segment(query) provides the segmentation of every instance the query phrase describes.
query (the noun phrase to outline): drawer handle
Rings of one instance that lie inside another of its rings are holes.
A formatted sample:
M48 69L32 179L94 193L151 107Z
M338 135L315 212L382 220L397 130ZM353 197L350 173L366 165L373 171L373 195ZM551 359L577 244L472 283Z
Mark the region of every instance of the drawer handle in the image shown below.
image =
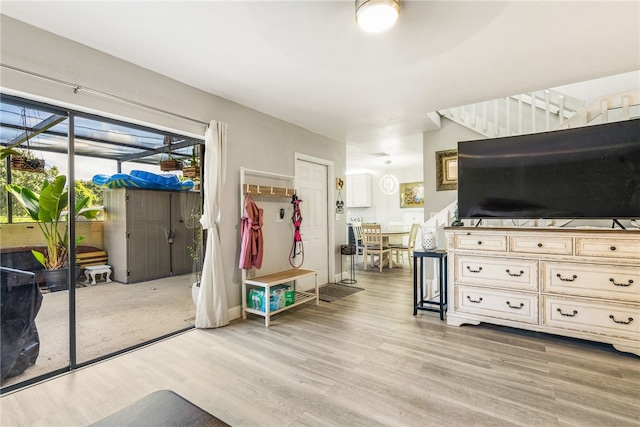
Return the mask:
M573 313L564 313L561 308L558 308L557 311L558 312L563 316L569 317L573 317L577 315L578 313L578 311L577 310L573 310Z
M482 267L478 267L478 269L476 270L471 269L468 265L467 267L468 271L472 273L480 273L482 271Z
M542 243L538 243L537 245L540 249L543 245Z
M480 245L482 244L482 241L477 241L477 244Z
M524 305L524 303L520 303L520 305L518 306L511 305L509 301L506 301L506 305L507 304L509 308L516 309L522 309Z
M615 246L611 246L610 249L611 251L615 251L616 249L616 247Z
M570 278L563 278L560 273L556 275L561 281L570 282L571 282L578 278L576 277L578 276L574 275Z
M608 280L613 283L616 286L628 287L629 286L634 282L632 281L634 280L630 279L627 284L623 283L616 283L613 277Z
M481 297L480 296L478 300L472 300L470 296L467 295L467 299L472 303L478 303L482 302L483 298Z
M634 319L630 317L629 316L628 321L621 320L619 321L615 319L614 315L610 315L609 318L613 320L616 324L630 324L633 320Z
M523 275L525 273L521 269L519 273L511 273L509 269L506 269L507 274L510 276L515 277L519 277Z

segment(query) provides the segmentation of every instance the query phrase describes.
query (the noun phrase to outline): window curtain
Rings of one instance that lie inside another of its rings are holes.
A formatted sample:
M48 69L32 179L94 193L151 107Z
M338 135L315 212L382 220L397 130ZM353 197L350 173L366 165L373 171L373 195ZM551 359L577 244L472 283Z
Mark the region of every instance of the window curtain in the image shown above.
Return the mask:
M228 306L223 268L222 251L219 234L221 197L225 176L226 162L227 124L212 120L205 133L205 148L203 176L204 205L203 214L200 221L207 234L203 268L201 282L196 307L195 328L214 328L229 325Z

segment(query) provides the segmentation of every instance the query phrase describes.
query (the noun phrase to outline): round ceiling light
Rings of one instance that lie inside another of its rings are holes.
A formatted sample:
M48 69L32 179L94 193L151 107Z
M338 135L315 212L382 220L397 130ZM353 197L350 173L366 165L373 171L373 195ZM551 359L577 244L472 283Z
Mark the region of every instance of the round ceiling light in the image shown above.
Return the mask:
M390 159L384 162L387 166L387 172L380 180L379 185L381 190L384 194L389 195L393 194L397 191L399 186L398 179L393 175L389 174L389 166L391 163Z
M391 27L397 20L400 10L399 0L356 0L356 21L362 30L369 32L381 32Z
M382 177L379 184L382 192L387 195L391 195L395 193L398 189L399 185L398 181L396 177L388 173Z

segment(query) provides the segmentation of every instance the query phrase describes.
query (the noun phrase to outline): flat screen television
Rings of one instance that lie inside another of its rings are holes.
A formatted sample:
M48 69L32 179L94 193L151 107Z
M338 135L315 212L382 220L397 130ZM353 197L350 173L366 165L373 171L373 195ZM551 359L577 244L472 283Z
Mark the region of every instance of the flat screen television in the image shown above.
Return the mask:
M624 121L564 130L509 137L458 142L458 214L460 218L571 219L631 219L640 218L640 118Z

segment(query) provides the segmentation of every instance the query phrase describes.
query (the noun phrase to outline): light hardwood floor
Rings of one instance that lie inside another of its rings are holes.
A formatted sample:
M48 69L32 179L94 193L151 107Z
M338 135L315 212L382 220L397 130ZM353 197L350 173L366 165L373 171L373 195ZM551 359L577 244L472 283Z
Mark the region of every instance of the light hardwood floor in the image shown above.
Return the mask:
M1 426L62 425L86 425L110 414L156 390L170 389L233 426L582 426L640 426L640 357L618 352L606 345L486 325L450 327L439 320L437 313L422 312L413 317L411 274L406 268L356 273L357 285L366 290L340 300L315 306L309 304L276 317L271 327L265 329L262 318L253 317L215 330L194 330L138 350L0 398Z

